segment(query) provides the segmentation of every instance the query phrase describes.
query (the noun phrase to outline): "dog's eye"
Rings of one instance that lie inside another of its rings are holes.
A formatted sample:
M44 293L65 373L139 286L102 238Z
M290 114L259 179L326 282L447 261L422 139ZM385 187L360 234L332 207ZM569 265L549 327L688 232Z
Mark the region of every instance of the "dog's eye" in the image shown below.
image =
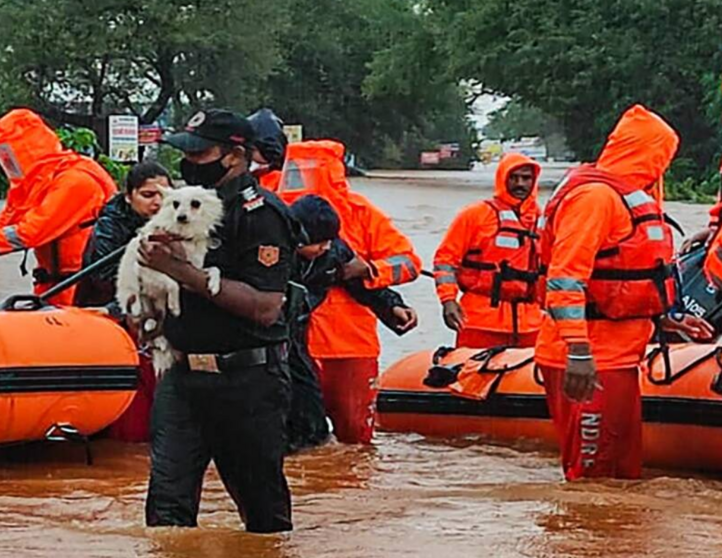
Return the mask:
M180 202L178 201L173 201L172 204L175 209L178 209L180 206Z
M190 204L193 209L197 209L201 207L201 202L197 200L192 200L190 203Z

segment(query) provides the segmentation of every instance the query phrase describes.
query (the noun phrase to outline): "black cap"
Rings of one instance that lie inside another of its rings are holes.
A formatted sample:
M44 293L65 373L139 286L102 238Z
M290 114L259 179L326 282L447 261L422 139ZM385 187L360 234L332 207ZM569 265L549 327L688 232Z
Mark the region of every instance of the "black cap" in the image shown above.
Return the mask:
M185 152L197 152L204 151L216 145L237 146L252 146L255 137L254 128L246 118L241 117L230 111L219 109L210 109L197 112L186 124L185 131L173 134L163 139L164 142Z

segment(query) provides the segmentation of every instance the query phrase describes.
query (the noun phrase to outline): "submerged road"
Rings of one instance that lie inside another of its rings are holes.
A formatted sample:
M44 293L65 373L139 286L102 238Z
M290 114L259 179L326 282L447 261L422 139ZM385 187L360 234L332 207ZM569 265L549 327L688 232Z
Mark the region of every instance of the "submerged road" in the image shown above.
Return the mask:
M143 508L148 468L147 447L103 441L94 442L95 466L85 467L82 448L62 445L34 447L0 453L0 557L131 557L178 558L251 556L261 558L389 558L408 557L581 558L604 557L713 558L722 553L722 484L715 479L648 471L643 481L563 483L555 455L537 450L533 445L497 446L473 437L455 440L429 439L414 435L379 434L370 449L333 444L288 460L287 469L294 496L295 533L262 537L243 534L233 508L214 472L209 472L198 530L144 529ZM459 208L489 194L494 169L479 172L411 174L376 173L374 179L353 179L353 187L382 207L413 240L427 267L444 230ZM399 290L420 313L421 327L403 338L382 332L384 366L415 350L451 342L453 336L443 327L431 279L423 278ZM0 258L0 296L28 289L28 280L19 278L19 255ZM705 223L706 207L669 203L667 209L691 231Z

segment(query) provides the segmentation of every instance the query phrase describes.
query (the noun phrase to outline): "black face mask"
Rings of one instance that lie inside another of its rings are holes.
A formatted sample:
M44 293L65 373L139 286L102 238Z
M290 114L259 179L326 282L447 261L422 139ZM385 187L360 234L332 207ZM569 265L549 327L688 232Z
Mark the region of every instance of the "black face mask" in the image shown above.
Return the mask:
M180 164L181 175L184 181L189 185L199 185L209 187L215 186L227 173L229 169L221 164L222 156L218 159L209 163L199 164L193 163L184 158Z

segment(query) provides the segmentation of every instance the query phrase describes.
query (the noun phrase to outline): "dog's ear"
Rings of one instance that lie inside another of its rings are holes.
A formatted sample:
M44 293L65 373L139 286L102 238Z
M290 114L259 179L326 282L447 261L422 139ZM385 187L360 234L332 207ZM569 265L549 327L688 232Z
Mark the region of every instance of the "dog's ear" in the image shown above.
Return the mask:
M160 192L162 197L165 198L172 192L174 191L174 188L166 186L160 185L158 185L158 189Z

